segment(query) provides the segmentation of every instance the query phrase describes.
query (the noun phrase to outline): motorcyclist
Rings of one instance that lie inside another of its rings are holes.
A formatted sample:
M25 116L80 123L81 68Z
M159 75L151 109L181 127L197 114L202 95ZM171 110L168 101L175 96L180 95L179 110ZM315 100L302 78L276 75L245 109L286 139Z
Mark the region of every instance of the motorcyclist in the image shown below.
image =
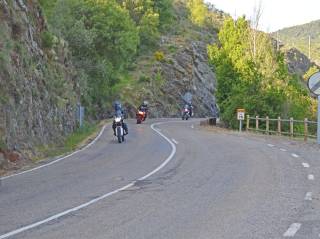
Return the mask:
M148 110L148 102L147 101L143 101L143 102L138 108L138 110L144 112L145 114L145 118L147 118Z
M119 101L115 101L114 104L114 106L115 114L113 114L117 117L121 117L122 119L122 123L124 131L124 134L127 135L128 133L128 127L126 123L123 122L125 113L121 104ZM114 119L112 126L115 137L116 135L116 131L115 133L116 125L115 121Z
M190 116L193 116L193 108L192 103L190 100L187 104L190 114Z

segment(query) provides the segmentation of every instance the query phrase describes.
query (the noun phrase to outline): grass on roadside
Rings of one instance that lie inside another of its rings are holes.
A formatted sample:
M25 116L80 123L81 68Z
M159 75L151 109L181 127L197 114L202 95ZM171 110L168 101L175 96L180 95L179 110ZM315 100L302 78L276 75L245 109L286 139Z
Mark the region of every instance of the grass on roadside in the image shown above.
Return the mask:
M81 147L82 146L87 143L88 140L93 138L96 136L97 132L100 128L101 124L90 124L86 122L83 126L82 128L79 128L67 137L61 144L57 145L43 145L38 147L37 150L39 152L39 156L34 158L33 157L33 161L37 161L41 160L45 158L54 157L65 154L74 150Z

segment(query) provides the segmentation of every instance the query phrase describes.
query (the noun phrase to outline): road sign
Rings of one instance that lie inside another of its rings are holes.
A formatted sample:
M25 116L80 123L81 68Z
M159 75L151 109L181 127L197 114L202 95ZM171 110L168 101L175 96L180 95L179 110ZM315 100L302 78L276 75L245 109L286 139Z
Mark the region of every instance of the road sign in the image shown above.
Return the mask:
M309 78L308 82L308 86L311 92L317 95L320 95L320 72L314 74Z
M244 120L245 118L245 110L243 109L237 109L237 119L240 120Z
M243 109L237 109L237 118L239 121L239 131L242 132L242 122L245 118L245 110Z
M317 128L317 141L320 146L320 72L314 74L309 78L308 82L308 86L311 92L317 95L318 97L318 111Z

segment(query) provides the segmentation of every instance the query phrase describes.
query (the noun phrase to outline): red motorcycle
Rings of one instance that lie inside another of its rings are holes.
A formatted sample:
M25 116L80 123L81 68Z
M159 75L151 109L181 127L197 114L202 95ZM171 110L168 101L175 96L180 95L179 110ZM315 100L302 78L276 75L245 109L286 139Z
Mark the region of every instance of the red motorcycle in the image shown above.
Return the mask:
M146 115L147 117L146 112L138 110L138 112L136 114L137 124L141 124L142 122L146 120Z

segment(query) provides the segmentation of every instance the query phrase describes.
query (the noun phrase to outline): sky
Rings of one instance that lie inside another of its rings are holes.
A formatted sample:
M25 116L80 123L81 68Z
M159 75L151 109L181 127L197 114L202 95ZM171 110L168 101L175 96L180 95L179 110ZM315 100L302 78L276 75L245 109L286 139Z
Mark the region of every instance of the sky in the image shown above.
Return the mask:
M320 0L261 0L262 12L262 16L260 21L260 25L259 29L268 32L272 32L282 28L307 23L311 21L320 19ZM228 13L234 17L235 16L240 17L238 16L246 15L249 20L252 15L254 11L254 7L259 5L260 0L205 0L205 2L209 2L215 5L215 7L224 11Z

